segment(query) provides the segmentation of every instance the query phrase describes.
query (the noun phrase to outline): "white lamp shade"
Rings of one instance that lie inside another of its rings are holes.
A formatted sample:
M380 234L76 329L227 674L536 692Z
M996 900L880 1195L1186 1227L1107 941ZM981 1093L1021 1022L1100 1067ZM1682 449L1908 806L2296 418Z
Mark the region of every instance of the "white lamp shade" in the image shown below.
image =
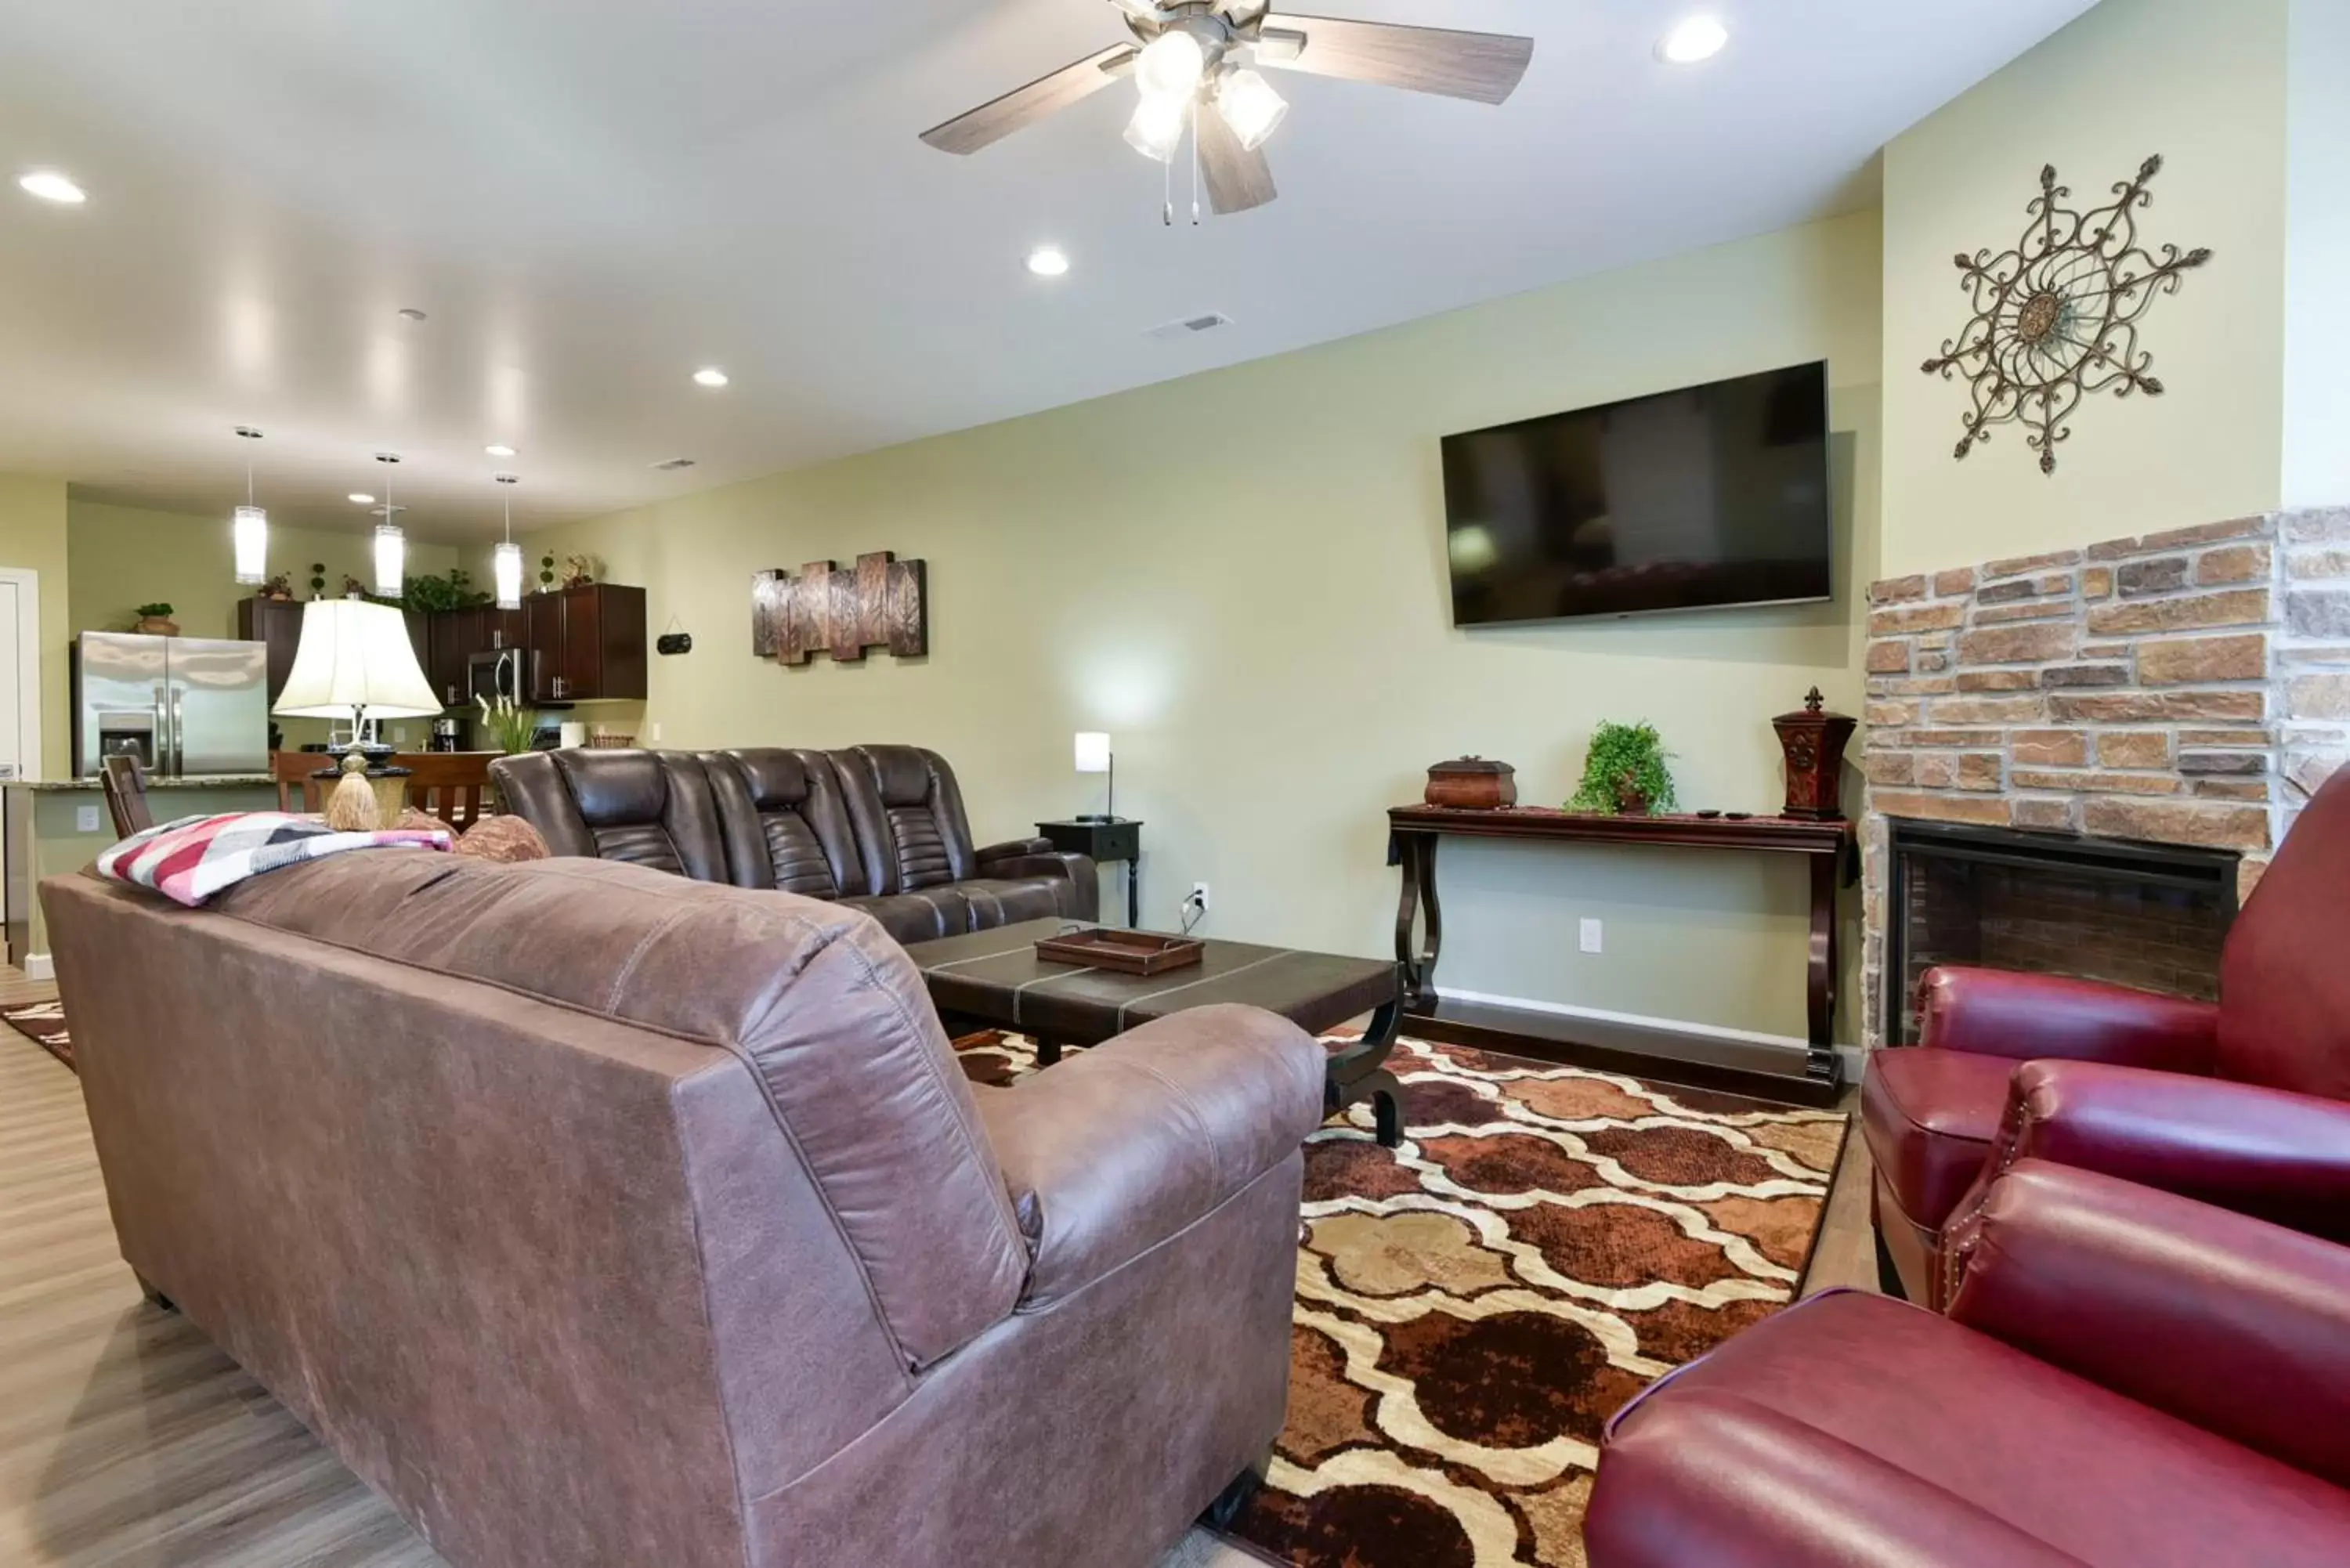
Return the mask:
M357 599L317 599L307 603L295 661L274 711L280 716L350 720L359 710L374 719L437 717L444 711L416 658L403 614L394 607Z
M373 556L376 593L387 597L397 597L404 591L405 551L404 531L396 524L384 522L374 530Z
M1144 47L1137 62L1136 78L1141 93L1148 98L1187 99L1196 91L1204 76L1207 63L1204 50L1197 38L1183 31L1165 32Z
M265 581L267 530L265 510L255 505L241 505L235 509L233 528L234 582L244 585L257 585Z
M494 547L493 561L495 606L502 609L521 608L523 592L524 559L522 546L508 540Z
M1243 69L1234 72L1222 82L1218 94L1218 109L1245 150L1253 151L1261 147L1287 115L1288 104L1256 70Z
M1128 144L1146 156L1162 163L1170 163L1180 148L1191 101L1182 98L1155 98L1145 96L1140 101L1124 135Z
M1077 732L1075 737L1075 771L1081 774L1100 774L1108 772L1111 765L1111 736L1102 732Z

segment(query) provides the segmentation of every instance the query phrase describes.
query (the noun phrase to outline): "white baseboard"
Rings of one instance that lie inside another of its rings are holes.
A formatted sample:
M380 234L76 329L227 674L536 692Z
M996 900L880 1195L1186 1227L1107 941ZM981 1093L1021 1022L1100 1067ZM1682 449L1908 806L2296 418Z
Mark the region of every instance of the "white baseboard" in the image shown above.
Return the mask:
M38 981L52 981L55 977L53 958L48 952L27 954L22 966L23 971L28 979Z

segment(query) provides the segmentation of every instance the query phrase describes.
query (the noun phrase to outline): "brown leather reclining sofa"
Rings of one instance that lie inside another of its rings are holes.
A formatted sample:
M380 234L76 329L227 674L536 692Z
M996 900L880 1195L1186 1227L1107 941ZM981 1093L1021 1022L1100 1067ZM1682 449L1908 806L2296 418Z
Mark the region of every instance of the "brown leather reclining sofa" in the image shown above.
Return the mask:
M849 909L574 857L506 866L416 850L327 858L246 881L200 910L81 874L43 885L58 974L121 1251L154 1296L174 1303L462 1568L1148 1568L1276 1437L1285 1400L1303 1140L1322 1117L1324 1054L1307 1035L1267 1012L1211 1006L1148 1025L1006 1089L966 1083L905 951Z
M712 753L569 750L498 759L491 768L508 806L537 828L555 854L633 862L705 881L752 888L776 888L863 909L900 942L925 941L1036 919L1097 919L1099 896L1096 864L1085 856L1055 854L1045 839L1025 839L976 849L954 774L938 753L908 745L874 745L833 752L756 748Z

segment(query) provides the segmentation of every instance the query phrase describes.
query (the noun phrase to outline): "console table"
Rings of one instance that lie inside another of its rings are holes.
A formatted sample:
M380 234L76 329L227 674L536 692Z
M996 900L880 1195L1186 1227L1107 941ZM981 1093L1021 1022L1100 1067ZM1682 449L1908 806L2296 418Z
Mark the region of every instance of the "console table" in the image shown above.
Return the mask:
M1808 1080L1833 1089L1841 1079L1833 1037L1835 1002L1840 967L1836 889L1858 879L1857 839L1851 822L1770 817L1638 816L1581 813L1538 807L1474 809L1412 805L1390 809L1389 865L1400 867L1402 885L1396 930L1396 953L1407 977L1407 1005L1414 1012L1432 1012L1437 1003L1434 977L1443 937L1436 877L1438 842L1444 836L1794 854L1807 857L1810 870L1810 930L1807 957Z

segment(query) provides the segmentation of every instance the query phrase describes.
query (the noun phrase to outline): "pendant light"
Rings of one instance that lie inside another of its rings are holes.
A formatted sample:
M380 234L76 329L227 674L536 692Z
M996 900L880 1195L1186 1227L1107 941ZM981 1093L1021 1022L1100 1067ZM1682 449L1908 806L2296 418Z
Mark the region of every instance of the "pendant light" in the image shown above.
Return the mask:
M397 598L403 593L405 575L405 532L394 520L400 509L393 504L391 475L388 466L385 477L385 504L381 510L384 520L374 530L373 551L375 590L379 597ZM397 465L400 460L397 453L379 452L376 461L386 465Z
M511 487L518 483L518 475L499 473L495 478L497 483L509 488L504 502L504 538L494 550L494 581L496 608L511 610L522 607L524 561L522 548L513 541L511 535Z
M253 462L247 458L248 502L234 509L233 526L234 580L239 585L258 586L266 581L267 525L265 511L255 504ZM251 427L239 426L234 431L239 438L256 441L262 439L262 432Z

